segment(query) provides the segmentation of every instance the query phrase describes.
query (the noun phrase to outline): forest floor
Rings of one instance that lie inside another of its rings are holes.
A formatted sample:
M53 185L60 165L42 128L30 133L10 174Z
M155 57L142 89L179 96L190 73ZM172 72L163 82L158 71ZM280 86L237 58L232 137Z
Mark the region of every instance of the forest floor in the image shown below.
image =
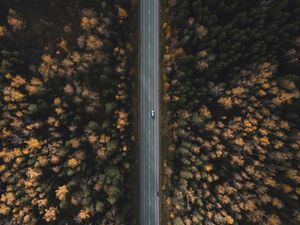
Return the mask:
M138 12L139 6L139 0L132 0L132 8L130 13L131 15L131 29L132 33L130 42L132 43L133 47L133 56L129 62L129 67L131 67L130 75L133 76L133 86L132 88L133 92L131 95L131 99L133 106L133 131L135 139L135 146L133 150L131 162L132 168L131 170L130 185L132 189L131 193L130 193L134 208L130 211L134 214L134 221L132 221L132 225L138 225L140 218L139 219L140 200L139 189L140 191L139 179L140 175L139 171L139 164L140 152L138 147L139 145L139 99L135 97L139 95L139 86L137 85L139 82L138 69L139 71L139 59L138 55L139 51L139 46L133 43L138 43L139 39L139 32L135 30L139 23L139 16Z
M167 209L163 207L164 201L165 201L163 193L165 184L167 181L165 178L163 163L165 160L169 161L168 157L170 156L167 152L163 150L168 149L168 145L170 144L170 139L168 129L168 114L167 116L168 109L168 105L164 103L163 98L165 91L163 87L164 80L163 67L164 67L163 63L160 64L161 78L161 90L160 94L161 98L160 107L161 110L160 115L160 132L161 136L160 143L161 150L160 159L160 187L161 185L160 192L161 200L160 204L160 208L161 216L160 215L161 224L167 224L168 213ZM162 31L163 25L166 21L166 14L161 9L160 14L160 51L161 49L160 56L160 62L163 62L163 58L165 43L164 34ZM166 6L166 1L162 0L160 0L160 8L165 10Z

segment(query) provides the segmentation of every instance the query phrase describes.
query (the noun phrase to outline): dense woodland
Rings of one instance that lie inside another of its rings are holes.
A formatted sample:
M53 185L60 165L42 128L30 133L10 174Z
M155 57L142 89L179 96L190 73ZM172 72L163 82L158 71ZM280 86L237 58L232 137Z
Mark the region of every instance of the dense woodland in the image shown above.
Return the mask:
M135 50L132 44L132 18L135 14L135 8L129 0L90 0L86 1L76 0L67 1L53 0L46 1L28 0L0 0L0 166L0 225L87 224L117 225L135 224L135 208L132 195L135 187L132 186L133 157L135 149L135 141L132 122L133 112L133 104L132 99L134 75L132 68Z
M213 225L232 224L295 225L300 223L300 90L300 2L295 0L180 0L162 0L163 8L162 12L163 48L163 85L164 119L168 119L163 134L163 203L163 224L174 225L190 225L195 224Z
M162 4L162 85L163 93L162 174L162 216L164 225L222 225L228 224L255 225L296 225L300 224L300 50L300 2L296 0L164 0ZM138 205L133 198L138 195L137 186L136 145L133 122L136 118L134 113L136 41L133 34L138 31L134 19L138 7L129 0L72 0L68 1L52 0L47 1L29 0L0 0L0 225L65 225L70 224L135 225L138 214Z

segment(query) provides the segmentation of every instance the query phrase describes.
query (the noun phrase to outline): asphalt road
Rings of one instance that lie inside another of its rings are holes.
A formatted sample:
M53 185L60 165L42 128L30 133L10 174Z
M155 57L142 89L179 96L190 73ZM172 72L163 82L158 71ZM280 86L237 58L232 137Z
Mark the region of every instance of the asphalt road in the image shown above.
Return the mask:
M159 0L140 0L140 7L140 69L140 149L141 153L140 164L140 176L141 197L140 208L140 225L159 225L159 215L160 197L158 196L159 190L159 107L159 56ZM151 110L154 110L155 114L155 118L151 118Z

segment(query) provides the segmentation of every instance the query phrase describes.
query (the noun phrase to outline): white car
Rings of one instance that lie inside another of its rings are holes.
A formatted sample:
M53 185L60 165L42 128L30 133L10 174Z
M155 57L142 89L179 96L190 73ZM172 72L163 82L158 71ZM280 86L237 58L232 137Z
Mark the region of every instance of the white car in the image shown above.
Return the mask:
M151 112L151 117L154 118L155 117L155 113L153 109Z

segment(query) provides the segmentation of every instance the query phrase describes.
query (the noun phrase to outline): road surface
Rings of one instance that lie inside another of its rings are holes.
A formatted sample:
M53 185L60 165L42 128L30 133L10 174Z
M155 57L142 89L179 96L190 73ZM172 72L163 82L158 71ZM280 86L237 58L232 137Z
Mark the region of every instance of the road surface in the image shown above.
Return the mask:
M140 81L140 149L141 153L140 164L140 176L141 174L140 185L141 189L140 191L141 197L140 210L140 225L159 225L159 210L160 206L158 192L159 194L159 111L159 29L159 0L141 0L140 3ZM155 118L151 118L151 112L153 109L155 113Z

